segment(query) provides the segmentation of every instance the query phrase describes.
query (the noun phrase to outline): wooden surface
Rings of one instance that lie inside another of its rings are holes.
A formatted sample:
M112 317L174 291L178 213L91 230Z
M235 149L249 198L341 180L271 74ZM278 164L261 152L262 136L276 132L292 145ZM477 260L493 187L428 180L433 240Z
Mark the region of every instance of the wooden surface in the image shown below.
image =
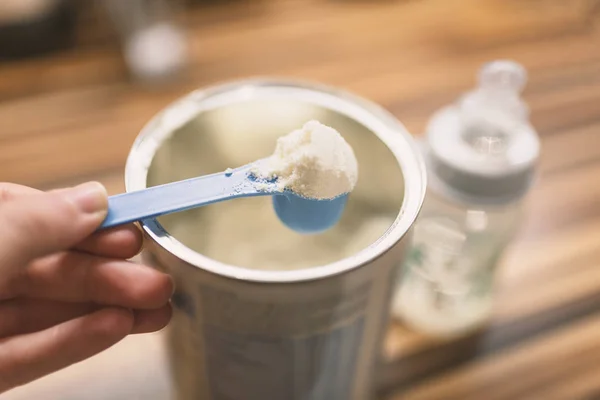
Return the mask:
M193 88L225 80L256 75L276 75L315 80L345 88L376 101L395 113L414 134L422 131L429 115L471 86L480 63L497 58L512 58L524 64L531 74L525 96L542 139L543 151L540 179L528 199L529 212L522 229L503 262L499 274L498 297L491 327L476 337L450 342L434 341L410 332L395 322L385 344L386 362L379 373L381 398L388 400L455 399L511 400L516 399L600 400L600 26L600 1L522 0L274 1L232 3L204 8L186 15L193 62L186 79L163 89L146 89L129 81L112 36L93 23L84 33L81 49L34 61L0 65L0 181L11 181L46 189L96 178L106 184L112 194L123 190L122 173L127 152L140 127L163 106ZM6 395L6 399L30 399L54 389L49 399L162 399L168 385L147 359L137 360L127 351L150 354L157 337L149 336L130 339L103 356ZM89 384L105 393L100 397L82 395ZM134 387L116 389L128 383ZM101 375L93 367L104 368Z

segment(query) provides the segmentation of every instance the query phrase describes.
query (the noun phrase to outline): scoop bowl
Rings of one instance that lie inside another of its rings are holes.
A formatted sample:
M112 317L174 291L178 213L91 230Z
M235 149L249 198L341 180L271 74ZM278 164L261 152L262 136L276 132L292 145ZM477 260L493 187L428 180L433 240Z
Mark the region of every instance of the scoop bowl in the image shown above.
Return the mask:
M348 193L344 194L331 199L315 199L307 198L287 190L282 194L274 195L272 199L274 209L278 217L284 225L297 232L303 234L315 234L323 232L335 225L341 217L348 199Z

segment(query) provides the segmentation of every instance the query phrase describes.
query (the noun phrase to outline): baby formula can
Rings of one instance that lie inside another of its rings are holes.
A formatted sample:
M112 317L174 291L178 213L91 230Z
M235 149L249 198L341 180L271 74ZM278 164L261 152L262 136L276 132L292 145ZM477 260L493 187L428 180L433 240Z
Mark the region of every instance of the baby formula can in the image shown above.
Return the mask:
M297 242L284 242L280 233L269 239L269 245L279 240L270 260L274 260L267 269L259 263L250 267L227 263L227 250L219 260L211 256L210 243L228 247L232 257L239 251L247 251L249 264L253 249L246 244L256 243L268 233L259 221L250 226L243 215L222 235L212 223L219 213L169 216L174 219L148 219L141 223L146 236L143 257L145 262L173 275L176 287L173 319L166 333L176 400L365 400L373 397L375 371L386 326L397 267L404 258L412 227L424 199L426 184L424 165L411 137L394 117L375 104L339 90L313 84L274 80L249 80L226 84L194 92L167 107L146 125L135 142L128 158L125 176L127 192L158 184L225 169L241 153L240 163L269 155L274 147L276 136L288 133L288 128L299 127L309 119L316 119L339 130L355 149L359 165L359 182L345 211L349 222L355 210L386 210L390 223L360 249L344 253L345 236L335 236L322 264L295 268L289 260L303 259L303 255L286 259L294 250L303 253L305 259L316 255L310 250L333 238L335 232L322 238L299 237ZM269 131L277 132L256 155L250 144L259 142L258 135Z

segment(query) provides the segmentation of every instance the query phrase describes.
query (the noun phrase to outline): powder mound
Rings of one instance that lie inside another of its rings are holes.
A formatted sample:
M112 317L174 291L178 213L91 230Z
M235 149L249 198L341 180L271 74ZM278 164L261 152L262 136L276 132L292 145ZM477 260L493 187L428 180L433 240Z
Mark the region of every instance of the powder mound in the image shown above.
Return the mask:
M307 198L322 199L331 199L353 190L358 180L358 164L352 148L336 130L317 121L309 121L301 128L279 138L273 155L256 163L252 171L258 178L265 179L277 178L277 183L281 191L287 189Z

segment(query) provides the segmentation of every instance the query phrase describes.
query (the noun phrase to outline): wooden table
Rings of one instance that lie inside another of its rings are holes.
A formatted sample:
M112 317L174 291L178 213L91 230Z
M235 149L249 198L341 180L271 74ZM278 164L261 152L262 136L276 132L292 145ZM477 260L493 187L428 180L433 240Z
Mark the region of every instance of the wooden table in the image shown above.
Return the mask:
M123 190L122 173L127 152L140 127L158 110L190 89L228 79L258 75L276 75L315 80L343 87L380 103L398 116L412 133L421 133L430 114L473 85L475 73L484 61L509 57L526 65L531 77L525 94L544 145L540 179L528 199L529 214L520 233L502 263L494 318L489 328L478 336L450 342L435 341L408 331L397 322L391 326L385 346L386 362L379 376L382 399L492 399L600 399L600 120L600 37L597 1L518 0L286 1L233 2L204 8L185 16L191 47L191 68L185 80L161 89L144 88L129 81L117 48L102 29L89 29L80 49L43 59L0 66L0 181L11 181L46 189L94 179L104 182L112 194ZM4 395L2 399L167 399L169 384L164 374L160 334L131 338L98 357Z

